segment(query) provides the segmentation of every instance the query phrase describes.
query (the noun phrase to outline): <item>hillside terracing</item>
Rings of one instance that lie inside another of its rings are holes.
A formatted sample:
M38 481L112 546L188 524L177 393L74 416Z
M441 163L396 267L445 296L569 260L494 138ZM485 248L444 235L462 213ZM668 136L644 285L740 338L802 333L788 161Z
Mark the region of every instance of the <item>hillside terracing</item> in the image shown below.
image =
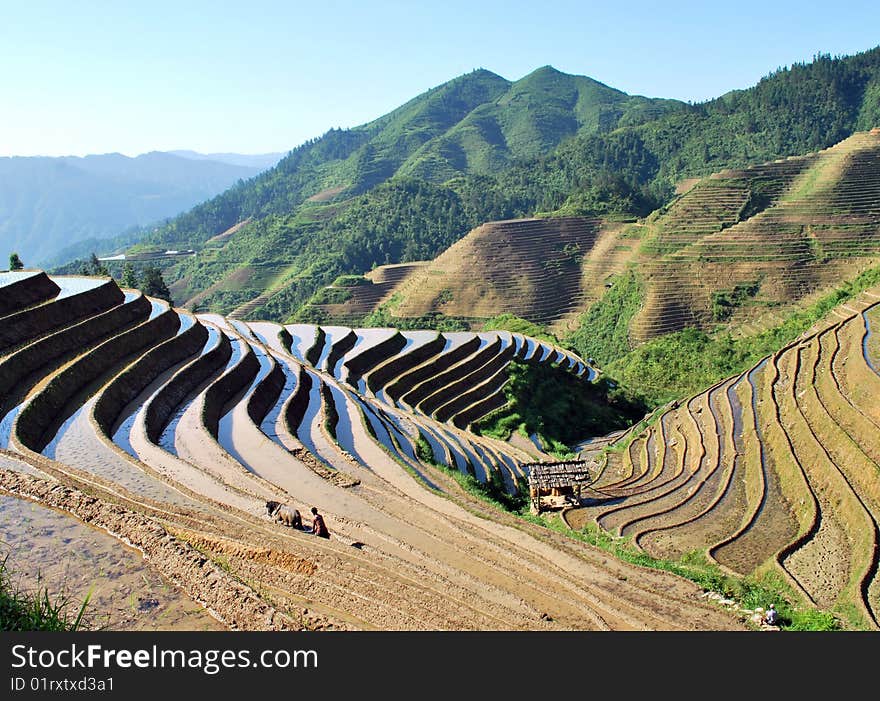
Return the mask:
M750 335L776 325L838 284L880 264L880 130L861 132L821 152L718 173L689 183L672 202L640 222L626 224L585 217L530 219L488 222L470 232L428 264L412 265L395 285L360 289L347 304L320 307L332 323L344 323L364 315L384 303L392 319L414 319L437 313L465 319L476 325L496 315L512 314L547 328L561 337L578 326L578 318L612 286L617 275L633 269L643 289L640 307L629 325L629 342L633 345L692 326L710 331L722 325L736 335Z
M375 284L349 289L350 300L338 305L312 304L336 324L362 317L385 303L392 319L412 319L437 314L467 319L476 323L501 314L511 314L551 328L565 328L568 321L604 292L606 278L623 270L633 247L622 240L623 225L594 218L564 217L540 219L523 219L488 222L470 232L431 262L381 267L366 276ZM333 292L332 286L317 294L319 299Z
M184 312L101 278L50 277L37 273L9 273L0 278L9 308L3 310L0 350L0 436L3 452L0 486L7 493L67 511L139 548L155 567L232 628L264 629L742 629L742 622L706 601L696 585L668 574L617 562L598 550L499 511L465 493L448 468L515 489L533 456L518 447L470 433L468 426L503 401L504 368L511 359L549 364L587 380L592 372L579 358L552 346L509 332L440 333L246 322ZM312 504L324 514L333 536L327 540L274 523L265 513L270 499L298 507L308 525Z
M700 181L661 212L644 223L640 253L635 259L646 285L646 299L631 325L631 338L636 343L693 325L708 329L720 321L747 333L779 323L792 309L844 280L880 263L880 130L859 133L822 152L777 161L741 170L726 170Z
M584 506L566 513L567 522L576 529L589 522L628 538L654 557L677 558L696 551L739 575L775 573L804 601L835 613L855 627L877 629L880 615L880 580L878 576L880 500L880 407L876 400L880 387L876 339L880 288L874 288L838 308L824 321L782 349L752 367L658 413L653 422L617 439Z

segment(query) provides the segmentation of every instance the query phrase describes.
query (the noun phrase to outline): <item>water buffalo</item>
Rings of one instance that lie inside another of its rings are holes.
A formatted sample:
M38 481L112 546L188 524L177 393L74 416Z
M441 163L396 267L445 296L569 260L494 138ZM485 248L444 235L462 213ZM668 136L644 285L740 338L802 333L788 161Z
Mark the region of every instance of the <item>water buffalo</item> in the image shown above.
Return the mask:
M266 501L267 514L275 521L279 521L284 525L302 530L303 526L300 512L296 509L288 505L275 501Z

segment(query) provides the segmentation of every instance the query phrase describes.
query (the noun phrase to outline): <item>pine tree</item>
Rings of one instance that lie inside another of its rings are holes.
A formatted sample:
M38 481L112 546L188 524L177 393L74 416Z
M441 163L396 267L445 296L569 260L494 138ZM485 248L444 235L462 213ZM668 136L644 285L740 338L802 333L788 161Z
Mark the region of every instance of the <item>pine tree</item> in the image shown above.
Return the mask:
M149 266L143 270L142 286L142 290L145 295L162 299L172 304L171 295L162 275L160 269L154 266Z
M110 274L106 266L101 263L93 251L90 258L90 274L97 276L109 276Z
M14 271L23 269L24 265L19 256L18 252L12 252L9 258L9 270Z
M126 262L123 267L121 282L121 286L125 288L134 289L138 288L138 277L133 265L129 262Z

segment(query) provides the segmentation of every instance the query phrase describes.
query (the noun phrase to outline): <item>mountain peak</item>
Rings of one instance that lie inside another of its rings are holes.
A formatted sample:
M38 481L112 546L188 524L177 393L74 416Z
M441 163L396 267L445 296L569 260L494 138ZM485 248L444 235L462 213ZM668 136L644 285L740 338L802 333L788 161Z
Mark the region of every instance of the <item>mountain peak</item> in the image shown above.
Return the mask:
M538 68L533 71L530 75L568 75L557 69L551 65L547 64Z

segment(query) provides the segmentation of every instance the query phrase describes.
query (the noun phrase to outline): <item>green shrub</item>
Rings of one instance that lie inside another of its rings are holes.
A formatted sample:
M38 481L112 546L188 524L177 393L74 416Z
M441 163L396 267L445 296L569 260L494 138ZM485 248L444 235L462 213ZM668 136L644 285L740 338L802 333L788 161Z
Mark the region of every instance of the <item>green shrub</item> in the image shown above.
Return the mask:
M361 275L344 274L337 277L332 284L333 287L354 287L364 285L370 285L374 283Z

